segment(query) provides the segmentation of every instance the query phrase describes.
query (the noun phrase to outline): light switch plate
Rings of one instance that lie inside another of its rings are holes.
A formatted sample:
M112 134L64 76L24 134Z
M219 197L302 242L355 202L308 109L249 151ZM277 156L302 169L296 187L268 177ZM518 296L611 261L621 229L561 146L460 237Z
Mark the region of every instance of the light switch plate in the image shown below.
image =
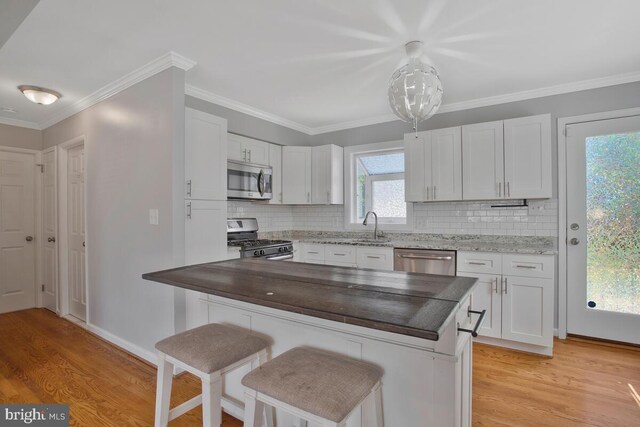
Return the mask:
M158 209L150 209L149 212L149 223L152 225L158 225L159 223L159 213Z

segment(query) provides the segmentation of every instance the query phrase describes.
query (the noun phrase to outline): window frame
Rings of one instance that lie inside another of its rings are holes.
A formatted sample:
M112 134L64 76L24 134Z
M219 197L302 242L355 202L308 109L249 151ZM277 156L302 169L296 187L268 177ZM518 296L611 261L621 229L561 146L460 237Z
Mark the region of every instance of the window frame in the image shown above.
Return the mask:
M374 226L372 225L365 227L357 218L357 166L358 158L363 155L368 155L383 154L395 152L404 152L404 141L401 140L344 147L344 226L346 230L354 230L363 231ZM390 231L409 231L413 229L414 216L413 207L413 203L408 202L406 205L406 223L399 223L398 219L384 218L379 218L379 229ZM397 180L400 175L404 177L406 189L406 178L403 173L397 173L393 174L385 174L369 176L365 182L365 188L372 180Z

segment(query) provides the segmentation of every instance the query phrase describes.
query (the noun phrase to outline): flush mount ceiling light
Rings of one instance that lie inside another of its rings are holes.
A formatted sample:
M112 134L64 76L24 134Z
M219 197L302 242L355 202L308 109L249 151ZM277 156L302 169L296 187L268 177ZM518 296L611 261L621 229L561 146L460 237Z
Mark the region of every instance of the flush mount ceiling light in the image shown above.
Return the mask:
M442 84L435 68L420 61L423 43L419 41L413 41L406 44L405 48L409 62L394 72L390 80L388 94L390 106L396 115L402 120L412 124L416 132L418 123L429 118L436 113L441 104L443 92Z
M17 87L24 95L26 98L35 103L43 105L48 105L53 103L59 99L62 95L58 92L48 89L34 86L26 85L22 85Z

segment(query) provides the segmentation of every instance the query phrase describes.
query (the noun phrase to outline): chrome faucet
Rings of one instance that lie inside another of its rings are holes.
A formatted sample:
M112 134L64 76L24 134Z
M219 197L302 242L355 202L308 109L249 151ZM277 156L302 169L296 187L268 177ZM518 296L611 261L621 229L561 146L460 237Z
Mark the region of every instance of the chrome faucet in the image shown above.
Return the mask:
M368 223L368 218L371 213L374 217L375 221L374 234L374 240L378 240L378 218L377 214L373 211L368 211L365 216L363 223L365 227Z

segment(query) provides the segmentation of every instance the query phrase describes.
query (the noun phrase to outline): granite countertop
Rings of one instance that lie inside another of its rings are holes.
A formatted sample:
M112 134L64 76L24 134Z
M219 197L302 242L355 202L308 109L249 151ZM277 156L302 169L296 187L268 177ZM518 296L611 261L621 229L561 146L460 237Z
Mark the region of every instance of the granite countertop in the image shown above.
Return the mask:
M372 233L352 232L323 232L296 231L292 232L264 233L265 238L286 238L305 243L331 244L344 245L388 247L399 248L412 248L467 251L552 255L557 253L556 245L553 238L545 237L521 236L495 236L473 235L448 235L413 233L388 233L377 241L371 239Z
M301 314L364 327L437 341L451 318L474 288L477 278L443 276L401 272L391 272L289 262L275 262L258 258L241 259L182 267L143 275L144 279L231 299Z

